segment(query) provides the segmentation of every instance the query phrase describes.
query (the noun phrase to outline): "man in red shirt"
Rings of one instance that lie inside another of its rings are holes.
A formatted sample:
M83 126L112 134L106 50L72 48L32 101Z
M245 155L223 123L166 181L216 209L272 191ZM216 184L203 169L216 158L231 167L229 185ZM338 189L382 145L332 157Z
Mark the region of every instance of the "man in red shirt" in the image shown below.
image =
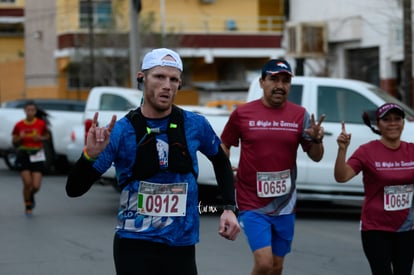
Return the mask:
M314 115L310 116L304 108L287 100L290 90L292 74L291 67L285 60L278 59L269 61L262 67L262 76L259 81L264 93L262 98L245 104L236 108L232 113L225 127L221 136L222 141L228 154L231 146L241 146L241 152L236 183L236 195L240 224L244 231L254 256L254 267L251 274L282 274L284 256L290 252L294 230L296 195L295 181L296 177L296 157L299 144L312 160L318 161L322 158L324 150L322 142L323 134L322 122L323 116L315 123Z

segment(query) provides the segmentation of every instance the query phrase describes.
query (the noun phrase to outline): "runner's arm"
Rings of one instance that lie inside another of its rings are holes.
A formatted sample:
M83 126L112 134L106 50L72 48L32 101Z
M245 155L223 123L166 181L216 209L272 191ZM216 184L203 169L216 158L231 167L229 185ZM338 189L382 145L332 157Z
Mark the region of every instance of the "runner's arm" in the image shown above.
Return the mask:
M70 172L67 179L66 186L66 192L69 197L78 197L82 195L88 191L95 182L99 179L101 175L93 166L93 162L88 160L82 155L76 163L73 168Z
M231 205L235 206L234 178L231 165L229 159L223 150L221 146L220 146L217 154L209 158L213 165L217 182L220 189L222 193L223 199L223 203L226 205Z

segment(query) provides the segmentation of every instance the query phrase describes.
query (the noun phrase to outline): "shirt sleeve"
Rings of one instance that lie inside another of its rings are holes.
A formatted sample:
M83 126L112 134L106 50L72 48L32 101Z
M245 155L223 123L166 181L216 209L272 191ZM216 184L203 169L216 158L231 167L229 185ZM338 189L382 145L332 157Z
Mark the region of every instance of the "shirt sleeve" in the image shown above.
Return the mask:
M225 126L221 135L221 139L223 143L227 146L235 146L235 147L239 146L240 133L240 129L236 122L239 120L238 115L238 109L235 109L231 114Z
M75 164L73 168L68 175L66 185L66 192L69 197L78 197L82 195L87 192L94 183L100 178L101 174L97 170L93 168L93 162L86 160L82 155L79 159Z
M364 155L365 157L366 153L363 147L359 147L351 156L348 160L347 163L354 171L356 175L357 174L361 172L363 168L363 164L365 163Z
M308 152L311 147L313 143L311 137L306 133L305 129L307 129L311 127L311 122L309 113L305 110L303 118L303 124L302 135L300 143L303 151L306 152Z

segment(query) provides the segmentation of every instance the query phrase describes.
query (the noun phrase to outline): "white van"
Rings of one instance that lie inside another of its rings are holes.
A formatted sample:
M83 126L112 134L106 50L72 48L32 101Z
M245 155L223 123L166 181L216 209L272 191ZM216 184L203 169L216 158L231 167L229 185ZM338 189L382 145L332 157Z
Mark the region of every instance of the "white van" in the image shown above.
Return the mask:
M322 125L325 131L324 144L325 151L323 159L317 163L309 159L299 146L297 162L298 170L297 186L298 199L320 200L335 201L356 201L362 202L363 192L362 177L359 175L347 183L337 183L334 178L334 165L337 153L337 145L336 140L341 131L341 121L345 121L346 131L352 134L351 143L348 150L348 157L361 145L373 139L379 139L378 135L374 134L363 122L361 114L365 111L375 111L377 107L387 102L395 102L401 105L406 113L406 120L402 140L414 143L414 111L404 104L375 86L364 82L353 80L316 77L308 77L294 76L292 80L291 90L289 96L289 100L305 107L310 114L315 114L315 120L323 114L327 115ZM249 89L247 101L251 101L260 98L263 92L259 84L259 76L253 80Z

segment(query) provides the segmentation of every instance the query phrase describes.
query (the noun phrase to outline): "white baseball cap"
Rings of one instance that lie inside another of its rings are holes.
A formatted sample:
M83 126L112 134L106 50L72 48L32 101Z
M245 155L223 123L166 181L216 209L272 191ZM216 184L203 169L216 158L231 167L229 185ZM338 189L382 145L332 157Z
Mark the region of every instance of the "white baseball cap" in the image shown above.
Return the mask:
M181 71L183 71L183 66L182 61L180 57L176 52L166 48L157 48L159 49L154 49L146 54L144 57L142 65L142 70L147 70L152 68L156 66L167 66L174 67L180 70ZM171 56L174 60L165 59L166 56Z

